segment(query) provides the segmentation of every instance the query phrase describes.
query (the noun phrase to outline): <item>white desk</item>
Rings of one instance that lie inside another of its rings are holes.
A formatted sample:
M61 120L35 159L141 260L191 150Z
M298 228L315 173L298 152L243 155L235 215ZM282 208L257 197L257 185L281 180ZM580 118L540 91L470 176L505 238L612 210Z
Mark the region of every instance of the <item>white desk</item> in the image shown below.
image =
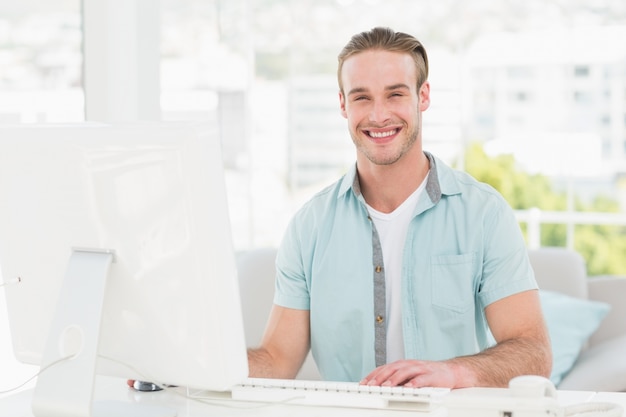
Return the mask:
M211 404L187 399L167 391L153 392L135 392L127 386L125 380L114 378L97 376L95 400L117 400L170 407L178 410L178 417L202 417L210 416L221 417L290 417L294 416L311 417L384 417L389 416L402 417L415 416L416 412L405 412L378 410L319 407L309 407L292 405L262 404L242 402L235 402L231 400L215 401ZM27 390L14 395L0 398L0 417L33 417L30 408L33 390ZM445 409L432 413L419 413L425 417L445 417Z
M198 402L193 400L186 399L170 392L142 393L135 392L126 386L125 381L118 378L98 377L97 382L95 400L114 400L151 405L167 406L178 410L178 417L198 417L202 416L231 417L285 417L289 416L316 417L331 417L335 416L348 417L417 417L444 417L448 414L444 408L439 408L432 412L426 413L377 410L279 405L274 404L257 406L257 404L227 401L216 401L212 404ZM626 393L601 393L570 391L558 391L559 404L564 406L591 401L607 401L621 404L626 410ZM0 417L32 417L30 406L32 398L32 390L27 390L19 393L0 398Z

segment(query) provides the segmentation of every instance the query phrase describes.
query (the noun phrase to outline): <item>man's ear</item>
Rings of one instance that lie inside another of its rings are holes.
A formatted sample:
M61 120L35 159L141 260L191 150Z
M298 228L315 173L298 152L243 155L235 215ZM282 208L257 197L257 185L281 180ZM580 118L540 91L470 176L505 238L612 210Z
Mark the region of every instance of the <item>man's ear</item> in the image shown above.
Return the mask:
M346 108L345 98L343 94L344 93L340 91L339 94L340 108L340 112L343 117L347 119L347 115Z
M425 81L420 88L418 93L419 99L419 109L420 111L424 111L429 108L430 102L430 85L428 81Z

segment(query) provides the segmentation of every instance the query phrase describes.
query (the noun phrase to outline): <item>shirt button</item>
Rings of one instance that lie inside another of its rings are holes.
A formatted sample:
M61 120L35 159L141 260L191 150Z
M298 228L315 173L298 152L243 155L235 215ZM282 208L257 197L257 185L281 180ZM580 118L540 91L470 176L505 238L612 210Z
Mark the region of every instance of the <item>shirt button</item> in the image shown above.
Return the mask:
M375 268L375 272L378 273L380 273L382 271L382 267L378 265Z
M377 316L376 317L376 322L380 324L383 323L384 319L383 316L379 315Z

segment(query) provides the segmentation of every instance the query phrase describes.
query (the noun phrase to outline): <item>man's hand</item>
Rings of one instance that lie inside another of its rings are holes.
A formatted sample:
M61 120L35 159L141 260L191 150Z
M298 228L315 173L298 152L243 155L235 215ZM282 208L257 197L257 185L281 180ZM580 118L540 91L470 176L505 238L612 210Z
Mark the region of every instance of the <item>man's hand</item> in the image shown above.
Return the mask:
M446 387L451 388L456 386L458 378L455 372L458 372L458 368L451 362L443 362L412 360L400 360L377 368L364 378L360 383L364 385L398 386L417 387Z
M536 289L512 295L491 304L485 310L488 323L497 344L477 354L450 359L439 362L418 360L403 360L378 367L362 380L361 384L372 385L420 387L426 386L456 388L475 386L492 387L506 387L511 378L522 375L537 375L549 377L552 361L549 337L541 311L539 297Z

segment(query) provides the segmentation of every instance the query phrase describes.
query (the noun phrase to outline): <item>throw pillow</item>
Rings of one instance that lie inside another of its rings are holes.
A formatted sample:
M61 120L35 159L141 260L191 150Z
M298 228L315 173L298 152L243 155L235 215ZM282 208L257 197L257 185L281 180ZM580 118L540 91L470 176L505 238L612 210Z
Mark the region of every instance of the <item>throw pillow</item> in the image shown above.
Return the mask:
M543 311L552 343L553 367L550 379L555 385L559 384L565 375L569 372L579 355L584 345L588 339L598 327L610 309L610 305L606 303L576 298L559 293L540 289L540 298Z

